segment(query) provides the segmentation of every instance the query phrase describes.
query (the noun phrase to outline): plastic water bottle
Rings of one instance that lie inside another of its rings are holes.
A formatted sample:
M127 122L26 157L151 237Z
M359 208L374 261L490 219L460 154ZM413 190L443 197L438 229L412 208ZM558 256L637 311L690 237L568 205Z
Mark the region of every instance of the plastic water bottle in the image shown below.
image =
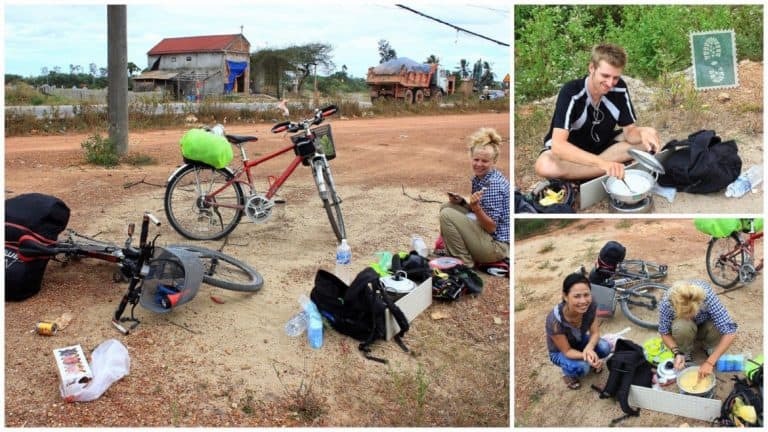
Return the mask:
M336 262L335 275L347 285L351 284L351 249L346 239L342 239L336 251Z
M726 197L733 197L738 198L744 195L751 190L759 185L763 179L762 167L756 165L751 167L730 184L726 187Z
M303 293L299 298L299 304L301 305L301 309L298 313L288 320L285 327L286 335L293 337L298 336L303 333L308 326L310 318L308 308L308 304L313 304L309 298Z
M323 323L322 318L315 304L311 300L307 306L309 318L308 339L310 346L314 349L318 349L322 347L323 341Z
M736 372L744 370L746 361L747 359L751 358L751 353L745 353L743 354L725 354L720 357L717 362L716 367L718 372Z
M418 235L414 234L411 237L411 242L412 250L416 251L419 255L426 258L428 255L428 249L422 237Z

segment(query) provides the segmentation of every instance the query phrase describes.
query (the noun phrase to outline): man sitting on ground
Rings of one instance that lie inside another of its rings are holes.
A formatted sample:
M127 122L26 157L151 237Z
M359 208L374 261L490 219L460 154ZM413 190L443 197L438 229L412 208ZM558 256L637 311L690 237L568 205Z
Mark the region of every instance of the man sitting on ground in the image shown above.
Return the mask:
M622 47L610 44L601 44L593 47L587 77L567 82L560 91L549 131L545 138L545 147L535 163L535 174L548 179L577 180L591 179L606 174L620 178L624 176L624 162L631 159L627 150L633 148L654 153L659 150L659 135L654 128L637 126L635 113L626 84L620 77L626 62L626 53ZM623 130L614 130L618 124Z

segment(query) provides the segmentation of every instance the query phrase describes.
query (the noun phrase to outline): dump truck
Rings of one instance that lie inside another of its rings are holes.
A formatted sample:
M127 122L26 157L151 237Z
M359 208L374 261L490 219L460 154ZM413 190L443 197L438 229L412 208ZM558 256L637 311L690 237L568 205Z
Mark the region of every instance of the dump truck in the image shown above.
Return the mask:
M407 58L397 58L368 69L366 82L370 90L370 96L373 103L381 99L395 99L404 101L406 104L421 103L427 100L439 103L444 95L453 94L455 89L455 77L449 74L447 70L441 69L439 64L422 64Z

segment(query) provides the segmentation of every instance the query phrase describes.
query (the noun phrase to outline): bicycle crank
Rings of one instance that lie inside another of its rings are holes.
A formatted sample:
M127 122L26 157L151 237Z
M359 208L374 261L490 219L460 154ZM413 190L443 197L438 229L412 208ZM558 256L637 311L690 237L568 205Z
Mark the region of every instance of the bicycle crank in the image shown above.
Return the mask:
M271 217L274 204L273 200L269 199L262 195L252 195L246 202L244 209L245 214L255 223L264 223Z
M750 264L746 263L741 266L739 270L739 278L742 283L749 283L754 281L757 272L754 266Z

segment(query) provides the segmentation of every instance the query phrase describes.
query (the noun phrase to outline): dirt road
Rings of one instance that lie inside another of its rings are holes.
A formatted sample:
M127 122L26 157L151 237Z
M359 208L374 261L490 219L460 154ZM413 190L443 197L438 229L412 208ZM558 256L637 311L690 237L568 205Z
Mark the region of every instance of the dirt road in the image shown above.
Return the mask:
M609 240L620 241L627 249L627 258L637 258L667 264L670 269L665 283L694 278L708 280L705 259L708 237L695 229L690 219L655 219L651 220L587 219L577 221L563 229L515 242L515 272L514 289L515 323L514 371L515 379L515 424L519 426L578 427L608 427L611 420L622 415L619 404L612 399L598 399L598 393L590 389L591 384L604 385L608 375L605 371L600 375L591 374L583 380L580 390L568 390L562 381L560 369L548 360L544 326L545 316L561 298L560 294L563 278L582 264L590 270L601 247ZM732 289L718 296L739 326L738 335L729 352L750 352L756 355L763 352L763 274L750 284ZM645 409L638 417L630 417L619 424L623 427L676 427L685 422L693 426L708 426L706 422L698 421ZM614 333L628 327L632 330L624 336L640 344L658 333L632 325L617 307L615 317L602 321L600 333ZM716 397L722 400L732 388L729 373L721 373L716 390ZM703 352L694 354L694 361L704 361ZM762 258L762 240L757 244ZM722 289L716 287L715 292L720 293Z
M415 320L405 340L417 355L404 355L394 343L379 343L379 353L391 361L386 366L363 359L354 341L328 330L322 350L311 350L304 339L286 337L282 326L298 309L298 295L310 292L317 268L332 269L336 243L307 170L301 166L279 194L288 201L283 219L261 224L243 223L236 229L224 251L255 266L267 281L259 293L249 296L203 286L194 300L170 314L158 315L140 307L135 311L142 321L136 332L124 338L108 322L126 286L111 282L112 266L84 261L64 267L50 263L41 294L22 303L5 303L6 426L142 426L329 425L334 426L509 425L509 279L487 277L483 295L451 304L434 304ZM341 196L356 271L375 261L374 252L407 250L411 234L420 234L431 245L438 233L437 212L447 190L469 191L471 171L464 138L480 126L495 127L506 139L498 168L509 178L509 114L490 114L331 121L339 156L331 163ZM186 128L129 133L130 149L157 158L159 165L105 169L83 164L80 146L86 135L6 138L5 198L28 192L48 193L62 198L71 208L70 228L122 243L128 222L137 222L142 212L149 209L163 218L163 184L180 160L178 141ZM130 350L131 374L111 387L99 400L86 404L64 404L58 393L58 380L51 349L80 343L88 353L108 338L117 338ZM269 123L227 126L228 133L258 135L259 142L248 147L251 154L263 154L282 145L286 137L269 134ZM37 320L56 318L66 312L74 314L71 324L52 338L29 333ZM288 161L277 159L256 174L264 186L268 175L277 175ZM159 245L184 242L166 223L160 229ZM212 293L224 299L224 305L210 301ZM218 249L220 241L203 244Z

